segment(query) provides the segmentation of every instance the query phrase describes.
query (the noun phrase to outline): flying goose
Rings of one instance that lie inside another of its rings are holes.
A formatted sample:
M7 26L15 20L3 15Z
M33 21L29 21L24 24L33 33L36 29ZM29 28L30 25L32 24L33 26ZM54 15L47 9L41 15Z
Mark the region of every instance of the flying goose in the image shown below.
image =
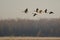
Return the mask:
M36 9L37 14L39 9L37 8L36 8Z
M45 13L47 13L47 9L45 9Z
M26 8L24 12L27 13L28 12L28 8Z
M49 14L53 14L55 12L50 11Z
M42 13L42 10L39 10L39 13Z
M33 16L36 16L37 14L35 12Z

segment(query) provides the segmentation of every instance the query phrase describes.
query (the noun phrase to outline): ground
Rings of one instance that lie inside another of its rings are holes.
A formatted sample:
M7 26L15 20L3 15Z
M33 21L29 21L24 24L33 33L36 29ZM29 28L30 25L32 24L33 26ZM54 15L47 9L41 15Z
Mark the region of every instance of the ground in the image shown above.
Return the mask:
M60 37L0 37L0 40L60 40Z

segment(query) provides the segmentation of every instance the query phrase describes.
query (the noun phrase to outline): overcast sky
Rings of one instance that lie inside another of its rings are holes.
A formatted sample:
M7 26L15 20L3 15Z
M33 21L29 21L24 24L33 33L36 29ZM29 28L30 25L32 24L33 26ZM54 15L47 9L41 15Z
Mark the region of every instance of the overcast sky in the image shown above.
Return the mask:
M60 18L60 0L0 0L0 19L8 19L15 18L13 19L18 18L22 18L33 19L46 18ZM37 16L33 17L33 14L32 14L36 8L43 9L41 10L48 9L48 13L50 11L52 11L56 14L50 14L52 15L46 14L38 14ZM28 8L29 9L29 13L27 14L26 14L22 12L26 9L24 8Z

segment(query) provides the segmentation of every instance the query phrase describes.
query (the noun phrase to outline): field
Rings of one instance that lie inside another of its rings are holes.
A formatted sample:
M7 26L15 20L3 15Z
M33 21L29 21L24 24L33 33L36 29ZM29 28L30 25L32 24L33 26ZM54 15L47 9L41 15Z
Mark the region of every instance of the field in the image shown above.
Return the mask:
M60 40L60 37L0 37L0 40Z

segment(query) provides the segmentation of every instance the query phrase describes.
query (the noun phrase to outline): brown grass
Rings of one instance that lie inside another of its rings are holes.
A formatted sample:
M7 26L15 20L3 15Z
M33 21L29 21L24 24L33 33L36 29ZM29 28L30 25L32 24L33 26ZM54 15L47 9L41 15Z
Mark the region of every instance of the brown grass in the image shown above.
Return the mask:
M60 37L0 37L0 40L60 40Z

